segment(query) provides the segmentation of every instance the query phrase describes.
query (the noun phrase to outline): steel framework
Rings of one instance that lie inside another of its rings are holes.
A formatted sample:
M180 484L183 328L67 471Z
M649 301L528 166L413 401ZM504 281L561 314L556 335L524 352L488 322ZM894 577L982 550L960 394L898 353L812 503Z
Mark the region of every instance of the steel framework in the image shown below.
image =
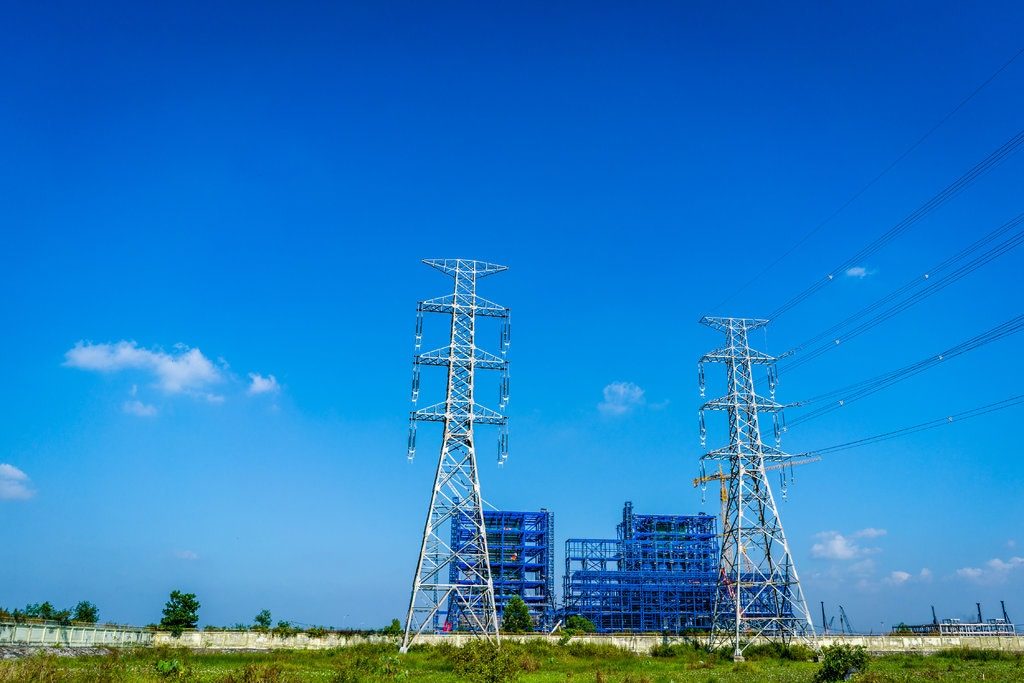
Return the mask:
M464 259L428 259L424 263L454 278L454 293L419 302L416 329L416 353L414 357L412 398L414 406L419 396L421 366L434 366L447 368L447 388L445 401L411 411L408 456L411 461L415 455L417 422L443 422L443 437L411 593L402 647L404 653L419 635L428 629L439 633L453 630L448 613L458 611L461 630L498 640L499 631L475 449L474 426L479 424L499 426L499 463L507 458L507 419L502 413L508 398L508 363L506 356L510 339L509 309L476 295L478 279L506 270L505 266ZM431 351L419 352L422 340L424 312L450 315L450 336L448 345ZM474 402L474 378L476 369L496 370L501 373L499 411L493 410ZM476 346L476 320L478 316L501 319L500 355L491 354ZM457 547L450 546L450 526L457 516L466 531L466 541Z
M815 641L814 628L765 469L765 462L787 463L794 457L762 442L759 421L760 413L772 413L777 445L780 435L778 414L785 407L774 400L776 378L774 366L775 358L749 347L748 332L766 325L768 320L705 317L699 322L725 334L724 346L702 357L699 366L701 397L705 392L703 363L723 363L726 367L728 390L724 396L706 402L700 409L701 444L706 442L704 410L724 410L728 416L729 444L702 456L702 471L705 461L725 461L729 469L728 489L721 558L721 576L715 593L712 642L716 647L732 641L735 659L741 660L745 646L758 636L786 643L797 639ZM770 397L760 396L755 390L754 365L766 365Z
M526 604L537 629L541 630L552 627L555 610L554 573L554 515L546 510L535 512L497 511L486 510L483 515L487 533L487 544L498 618L504 614L504 608L513 596L519 596ZM451 545L456 551L472 541L473 527L470 520L460 515L453 519ZM465 579L469 575L453 563L450 570L452 583ZM457 608L448 618L457 631L462 623Z
M719 547L715 517L702 514L694 516L668 515L637 515L628 501L624 507L622 523L617 527L618 539L570 539L566 541L566 570L564 580L564 605L566 615L581 615L593 622L599 632L680 632L710 629L714 594L718 573Z

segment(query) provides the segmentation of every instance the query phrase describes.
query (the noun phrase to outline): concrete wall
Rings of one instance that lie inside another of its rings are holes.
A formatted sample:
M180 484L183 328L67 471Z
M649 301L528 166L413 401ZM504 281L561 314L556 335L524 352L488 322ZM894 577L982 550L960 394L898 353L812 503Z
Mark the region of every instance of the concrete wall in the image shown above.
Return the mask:
M212 632L198 631L185 633L177 639L166 633L155 633L154 643L198 649L215 649L222 650L243 649L256 650L281 648L294 649L325 649L369 642L384 643L397 643L397 638L381 636L342 636L334 634L316 638L300 635L284 638L253 632ZM875 654L907 652L930 653L949 648L987 649L1024 652L1024 640L1021 636L1011 637L981 636L977 637L925 636L829 636L818 639L822 646L840 643L863 646ZM646 655L657 644L686 642L684 638L667 637L656 635L624 635L591 635L574 637L573 641L615 646ZM470 638L462 635L431 635L422 635L417 642L432 644L443 642L461 645ZM556 644L559 636L531 635L505 635L503 639L520 641L543 640Z
M88 626L84 625L62 626L53 623L39 624L26 624L0 623L0 645L21 645L67 647L124 646L150 645L153 641L154 633L146 629L129 627L111 626Z
M329 649L363 643L398 643L398 638L383 636L361 636L330 634L315 638L304 634L281 638L270 634L247 631L189 631L176 638L169 633L129 627L95 626L67 626L0 623L0 645L85 647L108 646L150 646L163 645L203 650ZM1024 637L979 636L975 637L941 636L826 636L819 639L821 646L842 643L864 646L874 654L909 652L926 654L949 648L985 649L1024 652ZM615 646L646 655L657 644L687 642L683 638L649 635L591 635L574 637L573 641ZM444 642L460 645L469 640L468 635L422 635L418 641L428 645ZM541 640L556 643L560 637L541 635L505 635L503 639L520 641Z

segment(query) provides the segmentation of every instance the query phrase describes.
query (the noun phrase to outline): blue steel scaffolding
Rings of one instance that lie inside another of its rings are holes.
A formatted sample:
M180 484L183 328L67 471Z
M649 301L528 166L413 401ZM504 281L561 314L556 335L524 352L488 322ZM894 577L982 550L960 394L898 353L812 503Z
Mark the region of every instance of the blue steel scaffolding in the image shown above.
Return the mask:
M594 623L598 632L680 632L710 629L719 567L719 540L715 517L703 514L692 516L670 515L638 515L633 512L632 503L627 502L624 507L622 523L617 527L618 539L567 539L566 544L566 571L564 579L564 606L566 616L581 615Z
M500 619L509 600L518 595L526 604L538 630L551 628L555 611L554 572L554 515L545 509L538 512L484 511L484 519L497 611ZM453 548L460 548L472 541L473 527L458 516L452 519L451 540ZM467 583L473 574L453 564L450 570L451 583ZM458 604L451 604L448 611L449 630L459 630Z

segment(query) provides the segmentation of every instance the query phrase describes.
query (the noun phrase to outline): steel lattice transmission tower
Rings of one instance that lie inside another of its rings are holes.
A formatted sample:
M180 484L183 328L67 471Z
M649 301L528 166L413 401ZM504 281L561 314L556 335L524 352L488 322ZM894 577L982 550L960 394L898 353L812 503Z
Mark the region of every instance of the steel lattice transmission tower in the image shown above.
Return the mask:
M761 442L759 414L772 413L777 444L780 436L778 414L785 407L774 400L776 377L773 357L749 347L748 336L750 331L767 325L768 320L705 317L699 322L725 334L724 346L702 357L699 366L701 397L705 394L704 363L723 363L726 367L728 390L724 396L706 402L700 409L701 445L706 443L704 410L724 410L728 416L729 444L702 456L702 469L706 461L726 461L729 469L728 492L723 530L721 573L714 604L712 640L716 646L734 642L734 659L741 660L745 645L760 636L785 643L805 639L814 644L814 628L765 470L765 462L786 463L794 457ZM758 395L755 390L754 365L766 365L770 397Z
M508 399L508 362L505 358L510 340L509 309L476 295L478 279L506 270L505 266L464 259L430 259L423 262L454 278L454 293L418 303L412 397L414 405L418 398L422 365L447 368L447 389L445 401L410 412L409 459L415 456L416 424L421 421L443 423L444 433L407 615L402 651L406 651L420 633L453 630L452 616L457 614L458 628L489 638L499 638L495 598L489 559L474 438L474 425L495 425L499 427L499 464L507 458L507 419L502 413ZM419 353L423 330L423 313L442 313L450 316L450 339L447 346ZM474 376L477 369L501 371L499 412L477 404L474 398ZM476 324L478 316L501 319L500 355L491 354L476 346ZM450 529L455 516L463 529L472 528L469 541L452 548Z

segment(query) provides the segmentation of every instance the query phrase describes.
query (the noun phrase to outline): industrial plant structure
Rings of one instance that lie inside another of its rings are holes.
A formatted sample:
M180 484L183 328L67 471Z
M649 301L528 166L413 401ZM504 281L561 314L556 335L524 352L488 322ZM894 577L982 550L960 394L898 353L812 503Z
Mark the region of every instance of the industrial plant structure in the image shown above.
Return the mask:
M566 570L564 578L564 607L566 616L580 615L593 622L598 632L680 632L710 629L716 587L719 571L719 543L715 517L703 514L693 516L673 515L638 515L633 512L632 502L624 505L622 524L617 525L617 539L567 539L566 544Z
M519 597L526 603L537 631L552 628L556 608L554 560L554 515L543 509L537 512L484 511L488 555L499 621L508 602L514 595ZM464 516L457 516L452 519L451 546L459 557L463 556L460 550L473 540L474 528ZM480 574L454 563L450 566L450 581L454 583L476 580ZM459 630L462 625L458 604L454 602L448 610L448 630Z

